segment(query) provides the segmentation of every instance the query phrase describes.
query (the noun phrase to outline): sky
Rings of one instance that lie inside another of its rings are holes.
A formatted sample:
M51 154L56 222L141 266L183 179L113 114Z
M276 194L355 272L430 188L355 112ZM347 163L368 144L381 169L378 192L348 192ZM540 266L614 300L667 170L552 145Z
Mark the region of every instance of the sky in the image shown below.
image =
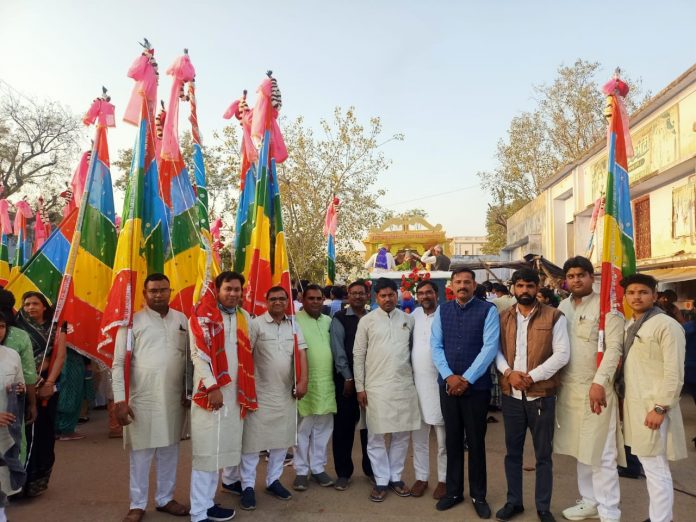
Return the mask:
M0 0L0 33L4 47L0 55L0 79L30 99L55 99L81 115L106 85L117 110L118 127L109 132L112 159L118 149L132 147L136 130L120 120L134 83L125 74L142 49L138 44L146 36L154 46L160 69L159 97L168 100L170 81L164 72L186 46L195 67L199 120L204 140L226 123L221 114L246 87L252 96L268 68L273 70L283 96L283 114L292 119L301 115L309 126L317 127L321 118L330 118L335 107L356 106L358 118L366 123L371 116L381 117L384 138L403 132L405 141L391 141L381 148L393 166L379 177L376 187L387 190L382 205L399 213L417 207L426 210L430 222L442 224L449 236L484 235L488 195L480 189L477 172L494 170L496 142L505 137L511 118L535 106L533 85L552 83L559 65L570 65L578 58L602 63L599 80L609 79L616 65L643 81L643 89L657 93L696 61L696 1L582 1L490 0L470 1L352 0L239 2L235 0L163 1ZM86 147L93 131L85 129L82 138Z

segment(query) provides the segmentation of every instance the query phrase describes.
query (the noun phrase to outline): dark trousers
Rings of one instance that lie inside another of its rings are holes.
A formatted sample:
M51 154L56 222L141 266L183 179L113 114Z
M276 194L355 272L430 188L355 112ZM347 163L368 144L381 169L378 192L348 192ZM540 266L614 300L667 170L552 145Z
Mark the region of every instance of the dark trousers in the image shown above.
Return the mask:
M338 477L350 478L355 470L352 459L352 452L356 425L360 417L360 410L356 393L347 398L343 396L344 379L340 375L335 377L337 412L334 416L334 422L332 438L332 448L336 473ZM362 469L364 474L369 477L373 476L371 464L367 452L367 430L363 429L359 431L362 450Z
M464 448L465 440L468 447L468 460L469 490L471 498L482 501L486 498L487 486L485 438L487 427L486 418L491 395L490 390L472 390L461 396L451 396L446 394L443 386L440 386L440 402L445 425L447 460L446 487L448 497L463 497L464 479Z
M45 405L42 400L37 398L37 417L34 423L25 427L26 440L28 451L30 455L26 466L27 476L24 491L26 496L35 496L47 489L55 458L54 450L55 442L55 425L59 393L54 393Z
M552 448L555 418L556 397L546 397L528 401L525 397L521 400L503 394L502 401L502 410L504 422L506 447L505 468L508 489L507 496L507 502L517 506L523 506L522 476L523 472L523 453L527 429L531 431L536 460L535 502L537 511L550 511L553 482Z

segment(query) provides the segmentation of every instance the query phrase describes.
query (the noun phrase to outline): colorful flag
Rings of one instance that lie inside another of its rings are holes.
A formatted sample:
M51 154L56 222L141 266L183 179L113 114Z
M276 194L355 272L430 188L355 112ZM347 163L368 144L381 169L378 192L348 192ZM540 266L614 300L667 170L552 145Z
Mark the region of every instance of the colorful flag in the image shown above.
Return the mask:
M9 252L8 243L8 236L13 233L12 227L12 223L9 216L9 203L5 198L0 201L0 286L4 288L8 283L10 276Z
M335 284L336 255L335 248L335 238L337 226L338 213L338 209L340 202L338 198L333 196L326 212L325 221L323 232L324 236L327 237L327 284L331 285Z
M154 115L154 106L148 93L136 89L132 94L140 100L140 117L138 133L133 152L133 158L124 203L121 229L118 239L114 261L112 283L102 321L98 352L108 360L112 360L116 332L119 327L128 327L128 346L132 347L132 316L143 306L142 287L147 274L164 271L164 238L169 234L164 203L160 194L158 170L155 156ZM126 391L129 385L130 349L126 356ZM151 77L150 73L144 72L144 77ZM153 67L152 60L148 60L149 67ZM129 107L133 105L132 99Z
M209 228L207 216L202 224L200 205L181 154L178 137L178 123L179 101L190 99L184 95L184 84L193 80L195 71L186 52L166 71L174 77L164 129L160 166L162 170L161 182L163 187L169 183L168 193L171 217L170 232L165 265L165 273L169 277L173 291L169 305L189 316L196 301L201 282L207 277L214 277L217 272L212 266L212 252L209 240ZM205 193L205 175L202 171L197 173L202 184L202 193ZM204 227L208 229L208 237L205 237ZM202 166L202 151L198 160ZM204 197L207 205L207 193ZM200 153L200 142L197 147Z
M13 272L17 272L22 268L24 264L28 262L32 254L31 240L28 236L27 229L27 221L34 216L29 205L26 201L22 200L15 204L16 211L14 223L14 231L16 238Z
M101 323L112 281L112 271L117 242L113 193L107 137L107 128L115 126L113 106L104 89L103 96L95 100L83 120L86 126L96 123L95 138L87 175L82 186L83 193L75 192L74 199L80 202L68 258L55 307L54 323L58 325L65 321L74 326L67 333L67 344L80 353L108 364L110 360L97 350Z
M76 208L62 220L57 229L53 232L42 246L24 265L13 267L6 289L14 294L16 301L20 302L24 293L30 291L37 291L42 293L48 300L52 304L56 302L62 279L66 267L78 212Z
M244 89L242 96L230 105L223 116L224 119L229 119L233 116L239 121L242 128L241 156L242 162L240 174L239 202L237 210L235 229L234 250L234 270L243 274L248 282L252 250L250 249L251 235L253 228L253 223L256 185L257 181L255 164L258 159L258 153L251 137L251 129L253 117L253 109L250 109L246 101L247 91Z
M86 183L88 170L92 151L90 150L83 153L80 161L74 172L69 188L60 194L67 201L63 210L63 216L67 216L73 209L79 208Z
M633 154L627 115L623 100L629 90L629 86L618 77L618 70L613 79L603 87L603 92L608 95L605 114L609 119L607 138L608 146L608 170L603 221L603 236L601 258L600 309L598 354L596 363L601 364L604 348L604 335L606 316L610 313L624 313L623 289L620 285L622 278L635 273L636 269L632 211L629 187L628 160Z

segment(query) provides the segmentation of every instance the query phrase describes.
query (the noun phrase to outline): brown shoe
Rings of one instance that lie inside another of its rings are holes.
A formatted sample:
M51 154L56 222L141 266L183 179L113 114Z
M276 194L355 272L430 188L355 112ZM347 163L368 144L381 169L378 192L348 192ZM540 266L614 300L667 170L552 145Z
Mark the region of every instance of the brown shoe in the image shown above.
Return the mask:
M122 522L140 522L145 515L145 511L142 509L130 509L128 513L124 518Z
M157 511L166 513L175 516L185 516L189 514L189 507L181 504L174 500L170 500L166 505L162 506L156 508Z
M416 497L421 497L424 493L428 486L428 482L426 481L416 480L416 481L411 488L411 496Z
M374 486L369 496L369 499L374 502L383 502L387 494L387 486Z
M436 488L433 493L432 497L437 500L439 500L446 496L446 484L443 482L438 482L438 484Z

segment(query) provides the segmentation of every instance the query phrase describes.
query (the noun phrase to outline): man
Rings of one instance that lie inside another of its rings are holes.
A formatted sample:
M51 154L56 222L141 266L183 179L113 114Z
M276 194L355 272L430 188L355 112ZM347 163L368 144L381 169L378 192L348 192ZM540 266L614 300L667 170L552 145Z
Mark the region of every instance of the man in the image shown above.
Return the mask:
M507 287L501 283L497 282L492 284L493 294L494 292L495 298L491 301L497 308L499 313L503 312L510 307L516 303L515 298L511 296L509 291Z
M253 359L249 333L250 317L239 305L242 296L244 277L236 272L224 271L215 278L215 293L207 288L190 319L194 395L191 408L191 436L193 453L191 483L191 522L207 520L231 520L235 515L234 509L226 509L215 504L214 499L218 484L220 469L238 465L241 457L243 419L245 414L256 409L255 390L253 378Z
M395 270L396 264L395 260L393 256L386 245L380 245L378 252L372 255L365 264L364 267L374 273L385 272Z
M524 511L522 489L522 471L524 444L527 428L531 431L536 460L535 500L537 513L541 522L551 522L555 520L550 510L553 481L552 457L556 394L559 383L558 371L568 363L570 352L566 320L562 313L553 307L539 303L536 297L539 286L539 275L531 269L520 269L512 274L512 284L517 303L500 314L501 336L500 350L495 360L500 376L506 448L505 469L508 490L506 505L496 513L497 520L506 521Z
M301 332L294 329L292 319L286 315L289 296L284 287L276 286L268 290L266 296L267 312L253 319L250 330L255 370L258 410L245 419L242 440L242 455L240 467L241 479L241 509L252 510L256 508L255 490L256 474L260 451L269 450L266 481L266 491L281 500L288 500L293 497L280 481L287 449L296 443L297 411L296 399L300 399L306 394L308 374L307 368L306 345ZM294 354L295 341L299 349L300 367L300 379L296 382Z
M450 258L443 253L443 248L439 245L435 245L434 247L426 251L419 259L425 264L430 264L433 271L449 271L451 262Z
M335 488L340 491L346 490L354 470L352 459L352 451L356 425L360 418L360 409L356 396L353 369L353 348L359 320L366 314L366 305L369 300L370 292L366 283L362 280L358 280L348 285L348 307L336 313L332 319L330 328L331 346L335 369L334 378L337 410L334 420L332 443L335 470L337 474ZM367 450L367 429L360 429L360 436L362 451L362 468L365 475L371 478L373 474Z
M624 345L623 381L625 385L624 414L623 426L626 443L640 460L645 472L649 498L649 521L654 522L667 522L672 520L674 497L672 479L668 461L687 458L685 435L679 402L684 377L685 337L682 327L655 305L657 281L651 276L644 274L634 274L623 279L621 283L625 290L626 301L634 314L627 324Z
M185 399L185 375L187 355L186 350L188 333L186 316L168 306L171 292L169 280L164 274L154 273L145 278L143 295L146 306L133 316L132 332L126 327L121 327L117 332L112 370L114 395L117 419L124 428L124 445L130 448L130 510L122 522L138 522L143 518L148 501L149 474L153 456L157 461L157 487L156 498L157 510L177 516L187 516L189 509L173 499L184 410L182 403ZM126 372L130 372L130 400L126 401L127 391L125 387ZM132 342L129 370L125 366L127 347Z
M475 273L466 267L452 271L450 286L456 298L438 307L433 319L431 343L433 362L438 370L440 402L445 426L447 461L446 484L447 494L437 502L436 508L441 511L449 509L463 501L465 440L468 447L469 492L478 516L482 518L490 518L491 512L486 500L487 484L485 438L487 427L486 417L491 394L492 383L489 368L496 356L500 337L499 319L496 309L492 304L474 297Z
M401 479L409 444L410 432L420 428L421 422L410 357L412 344L413 318L397 308L397 287L395 282L386 278L379 278L374 285L378 307L359 320L354 347L354 372L358 403L365 409L368 434L368 453L374 474L375 484L369 498L375 502L383 502L389 486L398 496L409 497L411 492ZM391 444L388 451L385 444L385 436L391 433Z
M306 394L298 403L298 410L300 417L294 461L296 477L292 488L301 492L308 488L310 470L311 476L321 487L333 486L334 482L325 471L328 443L333 427L333 415L336 411L333 377L333 361L330 343L330 317L321 313L323 296L321 287L310 283L303 292L303 310L297 313L296 320L307 346L306 354L308 371L310 376Z
M618 400L614 390L614 377L622 354L624 321L620 314L613 313L606 315L602 364L597 365L597 355L600 303L600 296L593 291L594 276L592 263L586 257L576 256L567 260L563 267L567 286L572 294L557 307L566 317L570 343L570 360L560 375L560 386L556 407L556 430L554 436L554 452L571 456L577 459L577 477L580 499L575 505L563 511L564 519L581 520L600 517L603 522L617 521L621 519L619 480L616 466L619 453L623 454L623 442L619 425Z
M411 315L414 319L413 345L412 360L415 384L418 395L422 419L421 428L412 433L414 465L416 480L411 489L411 496L421 497L428 485L430 470L429 442L431 429L435 430L437 441L438 484L433 494L433 498L440 500L446 493L446 479L447 457L445 442L445 430L440 403L438 380L438 372L432 360L431 337L432 325L438 305L438 286L431 278L419 282L416 288L416 297L421 306L415 309Z

